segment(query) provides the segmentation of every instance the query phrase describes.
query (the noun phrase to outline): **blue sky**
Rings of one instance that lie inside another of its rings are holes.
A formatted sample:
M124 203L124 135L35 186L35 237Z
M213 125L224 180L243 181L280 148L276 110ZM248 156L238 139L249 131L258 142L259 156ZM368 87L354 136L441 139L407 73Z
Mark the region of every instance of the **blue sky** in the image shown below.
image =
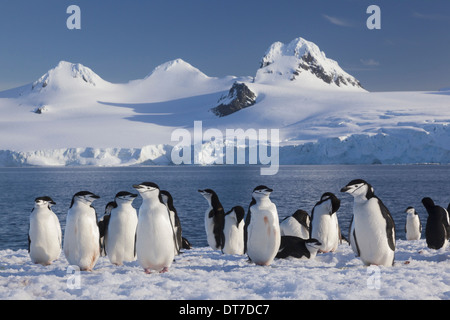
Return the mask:
M34 81L61 60L81 63L89 67L107 81L124 82L145 77L159 64L177 58L182 58L208 75L219 77L227 75L254 76L265 51L275 41L288 42L299 36L315 43L331 58L338 61L342 68L359 79L364 87L370 91L415 90L433 90L450 86L450 0L386 0L382 1L348 0L279 0L275 1L263 0L130 0L126 1L102 0L55 0L51 1L1 0L0 5L0 91ZM381 9L381 30L370 30L366 27L367 7L376 3ZM81 8L81 30L67 30L67 7L73 3Z

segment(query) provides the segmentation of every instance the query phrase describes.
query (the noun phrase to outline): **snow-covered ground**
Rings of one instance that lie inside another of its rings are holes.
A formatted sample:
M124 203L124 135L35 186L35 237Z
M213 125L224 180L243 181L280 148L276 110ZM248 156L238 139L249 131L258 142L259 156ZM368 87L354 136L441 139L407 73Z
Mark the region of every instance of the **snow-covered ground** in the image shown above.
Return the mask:
M176 257L170 271L163 274L145 274L135 261L122 266L113 266L106 257L101 257L92 272L75 273L69 266L63 255L50 266L33 265L26 250L0 250L0 299L147 299L178 300L182 299L199 300L242 300L265 299L269 300L290 299L334 299L338 300L357 299L450 299L450 249L433 250L427 248L425 240L413 241L397 240L396 259L394 267L365 267L359 258L355 257L350 247L346 244L341 244L335 253L319 254L314 260L301 260L295 259L275 260L271 266L262 267L248 262L246 256L226 255L208 248L193 248Z

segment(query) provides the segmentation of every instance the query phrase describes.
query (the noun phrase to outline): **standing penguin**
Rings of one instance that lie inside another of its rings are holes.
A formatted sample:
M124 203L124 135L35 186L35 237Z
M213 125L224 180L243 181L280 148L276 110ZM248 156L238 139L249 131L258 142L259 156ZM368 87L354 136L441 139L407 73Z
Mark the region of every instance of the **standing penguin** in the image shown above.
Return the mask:
M100 198L100 197L88 191L81 191L74 195L67 215L63 249L69 264L78 266L83 271L92 271L100 255L100 239L99 228L97 222L96 210L91 205L93 201Z
M445 248L448 242L449 235L448 230L448 219L446 210L439 206L434 204L434 202L430 197L426 197L421 200L428 213L428 215L425 232L427 246L432 249L438 249Z
M105 222L104 229L104 244L105 252L112 264L121 265L125 262L130 262L136 259L135 241L136 239L136 231L138 220L136 209L131 204L138 195L126 191L122 191L116 194L114 202L117 205L111 209L109 217Z
M408 207L405 211L407 214L405 226L406 239L409 240L419 240L421 236L422 228L421 222L419 216L414 207Z
M354 232L354 238L357 244L358 254L365 265L376 264L374 265L392 266L394 262L395 244L395 225L392 217L389 211L379 198L375 196L372 186L365 181L360 179L356 179L349 182L341 191L351 194L354 198L353 214Z
M161 196L164 203L167 207L170 218L171 225L173 232L175 244L175 255L179 254L180 250L183 246L182 233L181 223L176 210L173 203L173 197L169 192L165 190L160 190Z
M100 236L100 240L101 256L106 256L105 245L105 235L107 227L111 214L112 209L117 208L117 203L114 201L110 201L105 207L105 212L103 216L99 221L98 223Z
M167 272L173 261L174 257L175 248L172 228L166 205L163 203L158 185L152 182L145 182L133 186L140 194L143 200L139 209L139 213L137 229L136 246L137 259L139 263L144 269L145 273L151 273L152 270L162 273Z
M341 238L337 215L337 211L340 206L340 201L333 193L327 192L321 196L320 201L316 203L312 210L311 219L311 237L321 243L319 250L322 252L335 252Z
M284 218L280 223L281 236L294 236L299 237L303 239L310 239L309 233L310 227L310 217L306 211L299 209L291 216Z
M221 204L217 195L212 189L206 189L204 190L198 190L199 194L200 192L208 202L209 206L205 213L205 228L207 237L207 241L210 247L215 250L219 250L223 249L224 243L224 235L223 231L225 220L225 213L222 204Z
M60 256L62 240L61 229L59 221L56 215L50 207L56 203L49 197L45 196L36 198L35 201L34 207L31 212L28 239L28 252L33 263L45 265L49 265Z
M279 221L276 205L270 200L269 196L273 190L265 186L261 185L253 189L252 198L252 202L250 203L245 223L245 232L246 250L249 257L252 261L258 265L270 265L275 257L279 249L281 240Z
M240 206L234 206L230 211L225 214L224 233L224 243L223 252L227 254L237 254L241 255L244 254L244 224L245 226L244 217L245 213L244 209Z

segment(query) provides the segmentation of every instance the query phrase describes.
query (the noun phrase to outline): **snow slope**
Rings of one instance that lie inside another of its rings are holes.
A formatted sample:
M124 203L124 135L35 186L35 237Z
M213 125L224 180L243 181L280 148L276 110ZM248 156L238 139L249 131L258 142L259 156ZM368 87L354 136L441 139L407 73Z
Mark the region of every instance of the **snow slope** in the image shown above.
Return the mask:
M359 81L344 71L337 62L326 57L316 44L297 37L288 44L277 42L270 46L261 60L261 68L257 70L255 77L210 77L181 59L170 61L155 68L147 77L125 83L110 83L85 66L62 61L37 80L25 86L0 93L0 165L130 165L148 163L171 164L169 152L178 141L172 141L171 136L176 128L186 128L192 132L194 121L202 121L203 130L214 128L223 132L227 129L279 129L281 142L280 163L298 164L305 163L422 163L427 162L448 163L450 158L450 96L447 91L425 92L368 92L360 86ZM212 110L219 105L235 83L243 83L253 94L254 104L226 116L218 117ZM209 152L211 143L207 140L202 152ZM154 150L150 156L146 150Z
M450 264L448 249L434 250L426 248L425 240L411 241L397 240L396 261L394 267L365 267L359 258L355 257L350 247L346 244L341 244L335 253L320 254L314 260L300 260L292 258L281 260L276 259L271 266L263 267L247 262L246 256L225 255L206 247L187 250L175 259L170 271L164 274L145 274L135 261L119 267L112 265L106 257L101 257L93 272L80 272L78 279L63 256L50 266L44 267L32 263L26 250L0 250L0 299L119 299L198 300L307 299L318 300L331 299L335 300L396 299L408 300L425 299L450 299Z

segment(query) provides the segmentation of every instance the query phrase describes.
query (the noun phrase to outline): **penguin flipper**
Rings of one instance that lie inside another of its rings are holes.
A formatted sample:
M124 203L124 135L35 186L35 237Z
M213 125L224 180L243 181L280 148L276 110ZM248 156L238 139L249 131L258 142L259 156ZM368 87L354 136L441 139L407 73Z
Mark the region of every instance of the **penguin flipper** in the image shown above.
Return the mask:
M388 241L389 246L392 251L395 251L395 224L393 219L392 216L387 208L379 198L377 198L378 200L379 205L381 209L381 212L386 221L386 230Z
M244 231L244 253L248 252L247 251L247 247L248 233L248 228L251 222L251 212L250 208L253 203L253 200L249 207L245 220ZM256 203L255 201L254 203Z
M444 213L443 223L447 234L446 238L449 239L450 239L450 226L449 217L449 213L445 208L444 211L443 209Z
M106 233L109 224L110 216L111 215L104 215L102 220L98 222L98 225L99 229L100 237L104 237Z
M353 231L353 237L355 241L355 246L357 251L357 255L359 258L360 254L360 250L359 248L357 239L355 229Z
M31 241L30 235L28 233L28 253L30 253Z

